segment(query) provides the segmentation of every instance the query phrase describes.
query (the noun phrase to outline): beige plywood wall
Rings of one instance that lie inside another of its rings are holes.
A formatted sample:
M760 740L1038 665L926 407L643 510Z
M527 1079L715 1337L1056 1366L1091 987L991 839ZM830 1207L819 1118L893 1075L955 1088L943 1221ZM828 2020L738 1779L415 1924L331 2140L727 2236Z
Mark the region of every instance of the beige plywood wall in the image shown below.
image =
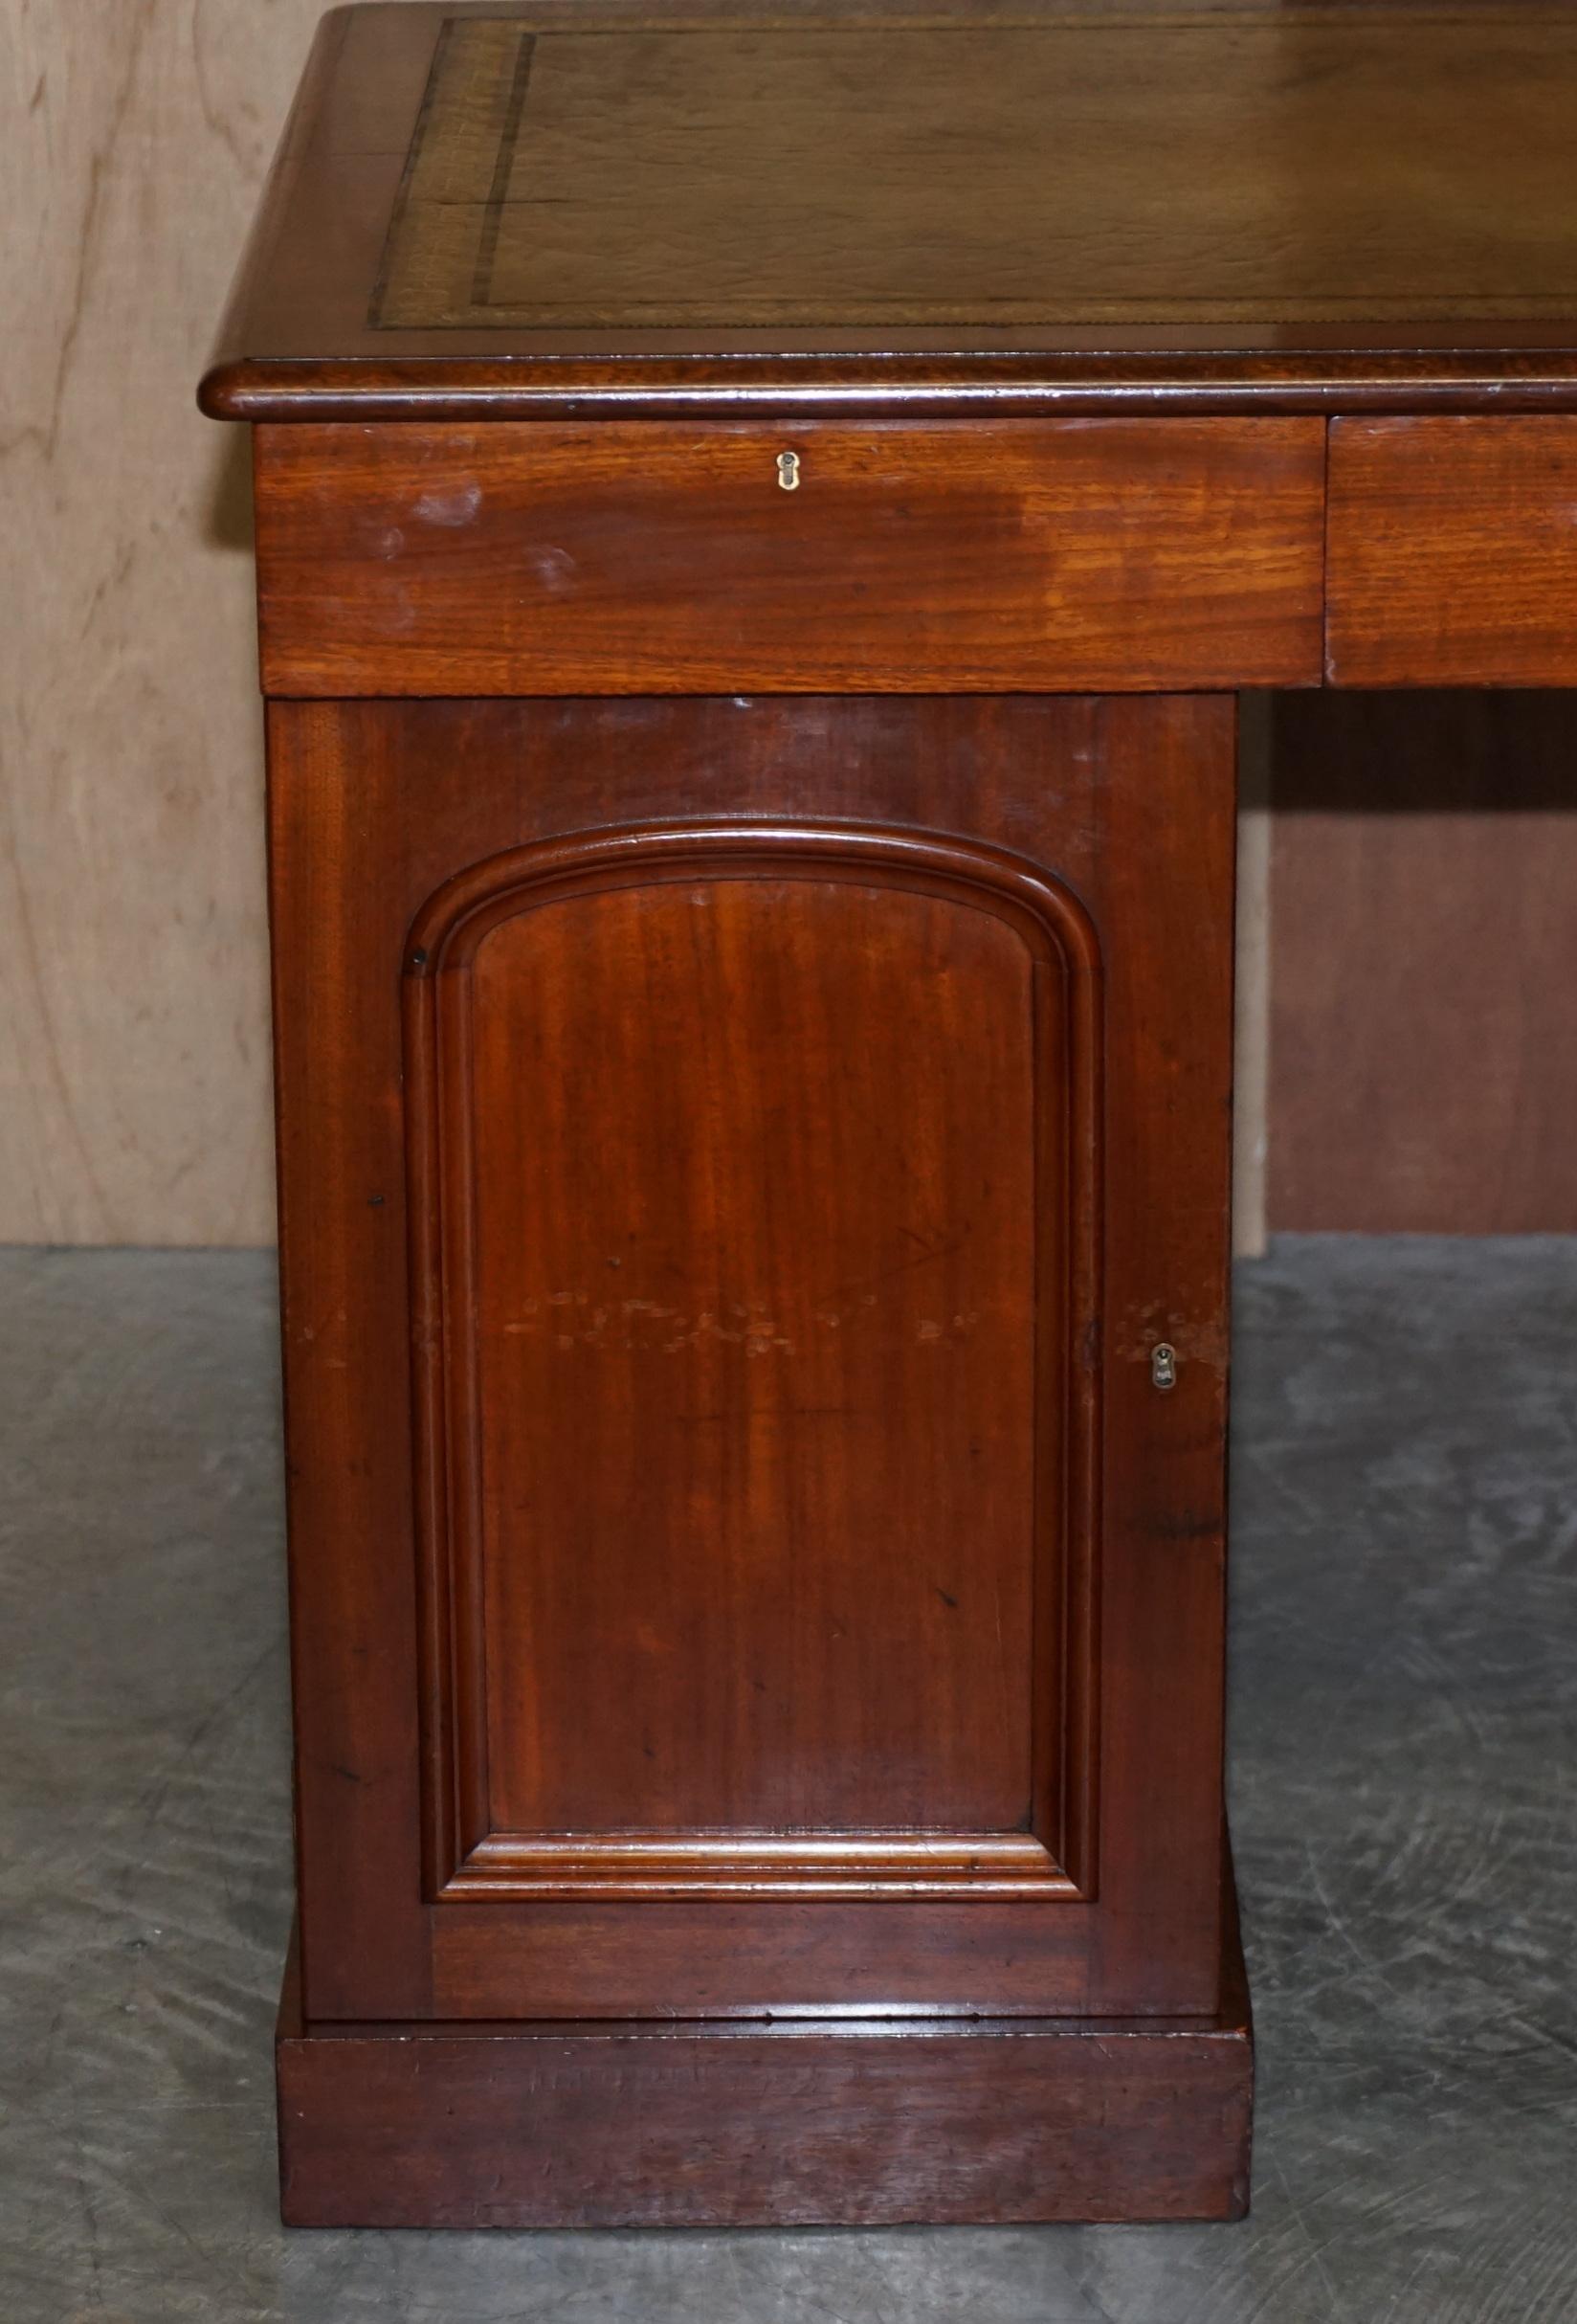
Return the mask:
M192 388L308 41L320 0L0 0L0 1241L258 1243L272 1237L259 734L252 632L243 443L197 415Z
M1577 692L1283 695L1273 704L1274 838L1268 905L1274 936L1269 983L1269 1212L1273 1226L1355 1232L1577 1233Z

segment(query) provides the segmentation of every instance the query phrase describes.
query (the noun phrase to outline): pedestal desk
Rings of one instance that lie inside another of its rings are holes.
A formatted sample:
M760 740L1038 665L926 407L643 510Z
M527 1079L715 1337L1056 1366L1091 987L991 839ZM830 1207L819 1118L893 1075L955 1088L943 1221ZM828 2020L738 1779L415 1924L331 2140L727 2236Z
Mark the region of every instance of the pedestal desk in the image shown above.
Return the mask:
M1236 692L1258 687L1567 684L1577 680L1577 21L1561 6L1104 4L959 11L410 4L325 19L203 405L255 426L262 679L267 705L300 1903L277 2052L286 2218L303 2223L535 2224L1232 2218L1246 2204L1252 2046L1222 1811L1223 1547Z

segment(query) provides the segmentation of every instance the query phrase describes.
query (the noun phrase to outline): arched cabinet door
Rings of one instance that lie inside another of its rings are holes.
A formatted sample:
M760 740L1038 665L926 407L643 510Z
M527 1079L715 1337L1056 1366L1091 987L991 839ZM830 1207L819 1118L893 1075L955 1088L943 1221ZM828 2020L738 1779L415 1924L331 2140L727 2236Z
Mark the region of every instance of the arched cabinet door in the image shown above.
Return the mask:
M1233 706L1227 699L984 699L274 704L271 726L303 1988L309 2021L1180 2014L1214 2009L1219 1958L1221 1572Z
M1099 1435L1100 971L1096 930L1066 884L1021 858L975 842L867 825L698 820L570 835L492 857L449 883L418 915L408 950L407 1066L423 1636L428 1892L436 1901L568 1896L1086 1896L1094 1890L1092 1590Z

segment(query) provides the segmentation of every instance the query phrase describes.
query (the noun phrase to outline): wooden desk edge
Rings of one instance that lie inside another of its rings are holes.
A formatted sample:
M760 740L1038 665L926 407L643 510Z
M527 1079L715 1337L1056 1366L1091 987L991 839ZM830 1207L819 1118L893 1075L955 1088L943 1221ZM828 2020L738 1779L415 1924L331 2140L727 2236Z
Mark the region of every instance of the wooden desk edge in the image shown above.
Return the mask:
M829 416L1245 415L1277 413L1447 415L1577 412L1577 350L1510 359L1500 368L1424 356L1239 359L1197 356L1023 357L749 354L703 358L519 356L463 360L411 357L376 362L221 356L208 369L198 389L198 407L211 418L249 422L500 421L520 419Z

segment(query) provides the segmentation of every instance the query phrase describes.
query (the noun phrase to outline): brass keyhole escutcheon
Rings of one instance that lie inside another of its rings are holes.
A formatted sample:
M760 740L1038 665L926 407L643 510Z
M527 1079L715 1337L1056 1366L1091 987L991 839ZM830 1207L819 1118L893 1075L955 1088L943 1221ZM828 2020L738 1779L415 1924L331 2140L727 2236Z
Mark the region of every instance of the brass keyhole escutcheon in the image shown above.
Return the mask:
M792 451L784 451L777 456L777 480L780 487L786 491L797 490L800 482L800 459L798 454Z
M1175 1348L1168 1343L1161 1342L1151 1350L1150 1370L1152 1384L1158 1391L1166 1392L1174 1388L1177 1382L1177 1357Z

